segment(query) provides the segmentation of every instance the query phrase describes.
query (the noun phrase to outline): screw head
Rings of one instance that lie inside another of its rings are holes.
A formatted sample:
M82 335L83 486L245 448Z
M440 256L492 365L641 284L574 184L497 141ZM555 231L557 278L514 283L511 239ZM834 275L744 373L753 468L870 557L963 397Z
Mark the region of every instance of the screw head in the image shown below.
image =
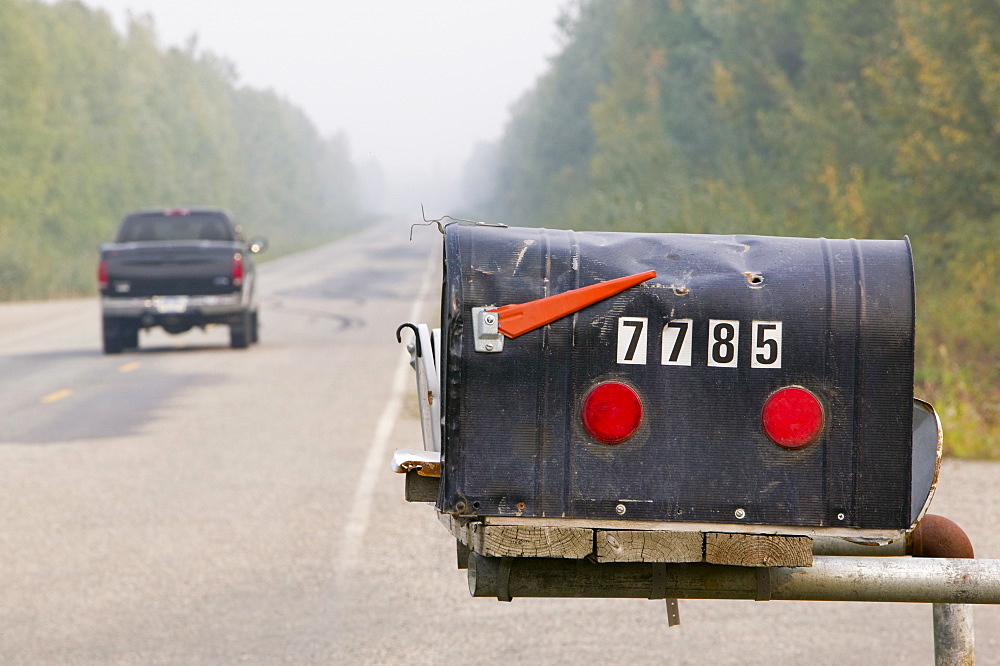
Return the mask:
M488 351L492 351L494 347L495 346L491 343L487 343L484 348Z
M622 504L618 504L616 507L616 513L619 515L624 515L626 512L626 507Z
M746 514L746 511L742 508L737 508L735 511L735 516L737 519L741 519L745 518Z
M844 513L838 513L837 515L837 519L841 521L845 520L846 517Z
M487 315L485 318L485 323L490 324L490 325L494 324L496 320L494 316L492 315Z

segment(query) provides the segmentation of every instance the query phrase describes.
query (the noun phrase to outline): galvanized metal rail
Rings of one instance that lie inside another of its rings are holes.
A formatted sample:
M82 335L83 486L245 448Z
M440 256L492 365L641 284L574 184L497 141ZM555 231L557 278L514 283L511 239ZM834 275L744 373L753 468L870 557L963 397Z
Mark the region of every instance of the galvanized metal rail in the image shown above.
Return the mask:
M1000 604L1000 560L892 557L880 558L827 556L817 557L812 567L776 568L740 567L700 563L666 564L632 563L598 563L560 559L528 558L488 558L474 554L469 561L469 587L473 596L510 600L517 597L582 597L672 599L684 598L717 599L801 600L933 603L936 664L974 664L974 639L971 604Z
M526 597L746 599L932 603L955 604L1000 604L1000 560L985 560L906 558L817 557L811 567L758 568L694 563L664 564L634 563L592 563L587 561L541 558L488 558L477 554L470 560L469 583L472 596L509 598Z
M572 559L512 557L494 558L472 553L468 561L469 588L473 597L493 597L507 602L517 597L567 597L668 599L668 603L679 598L718 599L789 600L932 603L936 664L974 664L974 636L971 604L1000 604L1000 560L976 560L968 537L955 523L939 516L927 515L917 530L905 540L886 546L861 546L838 540L817 540L814 544L815 559L809 567L749 567L699 563L603 563Z

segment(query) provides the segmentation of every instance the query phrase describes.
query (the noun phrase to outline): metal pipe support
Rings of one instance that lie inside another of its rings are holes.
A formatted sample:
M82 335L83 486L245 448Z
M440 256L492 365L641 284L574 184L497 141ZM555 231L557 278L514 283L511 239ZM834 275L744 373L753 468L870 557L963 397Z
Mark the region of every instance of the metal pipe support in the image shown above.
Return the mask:
M659 565L644 563L595 563L584 560L533 558L489 558L474 554L468 571L470 592L477 597L496 597L687 598L896 602L952 604L1000 604L1000 560L919 558L816 557L812 567L755 568L694 563ZM655 571L655 567L665 567L667 572Z

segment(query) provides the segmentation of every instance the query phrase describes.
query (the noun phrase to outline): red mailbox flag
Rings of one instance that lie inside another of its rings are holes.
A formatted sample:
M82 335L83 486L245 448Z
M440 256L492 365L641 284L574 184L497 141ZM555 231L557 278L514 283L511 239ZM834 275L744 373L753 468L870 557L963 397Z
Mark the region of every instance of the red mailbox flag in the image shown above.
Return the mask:
M509 338L514 338L543 326L621 292L656 276L656 272L651 270L641 273L601 282L529 302L502 306L488 311L499 313L499 331Z

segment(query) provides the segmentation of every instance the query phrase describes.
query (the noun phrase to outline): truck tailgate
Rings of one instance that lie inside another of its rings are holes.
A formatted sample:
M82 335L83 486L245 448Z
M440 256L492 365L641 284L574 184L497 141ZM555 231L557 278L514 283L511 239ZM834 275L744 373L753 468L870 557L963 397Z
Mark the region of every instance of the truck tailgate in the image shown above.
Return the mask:
M108 273L108 296L192 295L230 293L240 288L233 284L233 259L241 250L239 242L197 241L110 244L104 247L103 253Z

